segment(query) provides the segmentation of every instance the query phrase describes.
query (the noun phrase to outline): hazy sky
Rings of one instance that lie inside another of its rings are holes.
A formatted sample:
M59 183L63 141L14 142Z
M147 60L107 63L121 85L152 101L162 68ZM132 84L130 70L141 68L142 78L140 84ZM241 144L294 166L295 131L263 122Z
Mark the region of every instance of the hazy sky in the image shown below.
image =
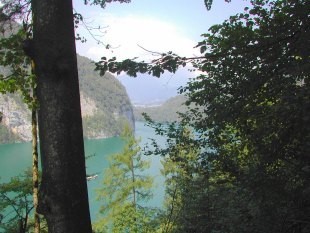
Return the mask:
M98 60L103 56L110 58L116 56L119 60L136 57L146 60L154 57L149 53L139 47L140 46L148 50L159 52L165 52L172 51L182 56L187 56L200 55L193 47L202 39L200 35L206 32L210 26L222 22L230 16L243 10L247 2L242 0L234 0L230 3L226 3L225 0L214 0L211 11L207 11L204 4L204 0L132 0L130 4L111 3L104 9L93 6L84 6L83 0L73 0L76 11L82 14L88 26L95 27L101 26L101 31L93 30L92 33L104 44L98 44L81 25L78 32L86 37L88 42L84 43L77 42L77 52L82 55L90 58L94 60ZM171 81L171 75L160 80L152 79L140 81L122 81L126 86L130 96L133 98L131 89L137 89L137 86L143 85L147 90L147 83L153 90L153 95L156 90L155 86L160 85L169 92L171 88L175 90L179 83L184 84L184 77ZM112 49L107 50L104 45L111 45Z
M227 3L223 0L215 0L211 10L207 11L204 5L204 0L132 0L130 4L111 3L104 9L92 6L83 6L83 0L74 0L74 6L77 11L82 13L88 25L95 27L100 26L102 33L98 31L94 30L92 34L101 35L97 37L105 44L109 44L116 49L105 50L103 45L99 45L84 31L83 26L78 30L89 39L86 44L77 43L77 49L80 54L96 60L103 56L116 56L120 59L140 56L147 53L137 45L139 45L149 50L161 52L172 51L189 56L194 54L193 48L201 38L200 35L206 32L209 27L214 24L220 23L231 15L243 10L246 2L242 0L234 0L230 3Z

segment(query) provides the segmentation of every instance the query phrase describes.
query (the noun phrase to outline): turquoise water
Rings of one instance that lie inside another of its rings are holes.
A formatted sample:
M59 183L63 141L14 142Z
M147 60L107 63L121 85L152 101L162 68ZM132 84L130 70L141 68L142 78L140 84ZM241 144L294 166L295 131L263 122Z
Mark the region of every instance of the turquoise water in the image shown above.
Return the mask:
M97 178L88 182L88 186L90 209L92 220L95 220L98 213L100 204L96 200L96 188L100 187L102 182L104 169L108 166L107 157L112 154L120 152L122 149L123 143L121 139L117 137L104 139L90 140L84 140L86 157L87 156L95 155L86 160L87 174L98 174ZM31 166L31 143L17 143L13 144L0 145L0 176L1 178L0 182L6 182L13 176L17 176ZM160 207L162 203L164 192L163 179L160 175L160 171L161 165L159 157L146 157L151 160L151 168L146 172L155 177L155 182L153 191L154 197L148 204L149 206ZM150 128L146 126L141 122L136 122L136 136L141 139L141 147L143 148L145 144L149 141L148 138L155 138L154 131Z
M105 169L108 165L107 156L121 151L123 144L120 138L117 137L113 138L93 140L85 140L84 144L85 146L85 150L86 156L95 155L86 160L87 175L91 175L94 174L98 174L98 177L95 179L87 182L88 184L88 188L91 218L94 220L99 210L100 203L96 201L96 194L95 189L101 186L101 182L103 178L103 173Z
M1 182L5 182L9 180L12 176L16 176L20 174L28 168L31 167L32 162L31 159L31 143L18 143L16 144L10 144L0 145L0 172Z

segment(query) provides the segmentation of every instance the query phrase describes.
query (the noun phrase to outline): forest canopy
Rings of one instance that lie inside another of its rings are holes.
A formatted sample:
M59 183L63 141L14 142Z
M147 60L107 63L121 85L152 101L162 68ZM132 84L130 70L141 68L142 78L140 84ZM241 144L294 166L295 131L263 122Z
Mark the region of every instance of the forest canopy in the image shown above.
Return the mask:
M97 68L103 72L108 69L117 72L126 71L129 75L136 76L139 72L151 74L158 77L166 71L174 72L180 67L189 63L202 74L180 89L180 93L187 95L188 112L181 114L182 119L180 123L173 123L169 125L156 123L146 115L149 125L154 127L157 133L168 137L166 148L162 148L153 140L154 149L149 152L163 156L169 165L173 163L179 170L169 168L173 173L166 171L169 175L167 194L171 201L167 206L167 215L171 232L297 232L308 232L310 228L310 160L309 156L310 122L309 43L309 5L306 0L287 0L283 1L253 0L250 7L245 8L243 12L232 16L221 24L212 26L197 46L200 50L201 56L192 58L180 57L172 52L165 53L151 63L144 63L126 60L120 63L114 59L97 62Z

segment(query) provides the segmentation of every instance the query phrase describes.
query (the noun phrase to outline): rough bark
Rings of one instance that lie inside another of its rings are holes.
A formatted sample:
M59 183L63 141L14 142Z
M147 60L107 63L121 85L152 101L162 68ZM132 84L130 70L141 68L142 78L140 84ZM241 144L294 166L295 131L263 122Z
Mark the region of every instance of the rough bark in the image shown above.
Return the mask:
M85 162L81 113L76 56L73 17L71 0L32 0L32 7L34 14L34 23L33 27L35 71L38 78L37 92L39 104L38 119L42 167L42 180L40 190L38 211L46 217L49 233L91 233L91 228L86 179Z
M38 193L39 181L38 160L38 154L37 125L37 113L36 109L33 109L32 112L32 173L33 179L32 177L33 185L33 195L34 215L34 233L40 233L40 218L37 210L38 206Z

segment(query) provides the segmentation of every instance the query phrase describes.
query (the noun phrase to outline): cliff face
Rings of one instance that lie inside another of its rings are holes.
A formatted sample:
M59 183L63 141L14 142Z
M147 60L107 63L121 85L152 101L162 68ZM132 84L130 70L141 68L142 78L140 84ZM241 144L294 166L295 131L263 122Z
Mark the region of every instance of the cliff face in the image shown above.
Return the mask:
M119 81L114 76L110 74L100 77L98 73L94 72L94 64L87 58L78 56L79 75L81 96L81 105L83 121L84 137L89 138L102 138L116 136L121 133L124 123L127 122L134 128L134 116L132 106L125 89ZM30 112L18 96L18 94L7 94L5 95L0 95L0 112L2 112L2 120L0 123L0 143L3 143L15 141L31 141L31 129Z
M13 139L20 141L27 141L31 140L31 130L30 113L26 106L14 95L0 95L0 110L2 113L2 120L1 124L7 129L7 133L12 135L0 135L2 137L6 137L5 141L9 141Z

